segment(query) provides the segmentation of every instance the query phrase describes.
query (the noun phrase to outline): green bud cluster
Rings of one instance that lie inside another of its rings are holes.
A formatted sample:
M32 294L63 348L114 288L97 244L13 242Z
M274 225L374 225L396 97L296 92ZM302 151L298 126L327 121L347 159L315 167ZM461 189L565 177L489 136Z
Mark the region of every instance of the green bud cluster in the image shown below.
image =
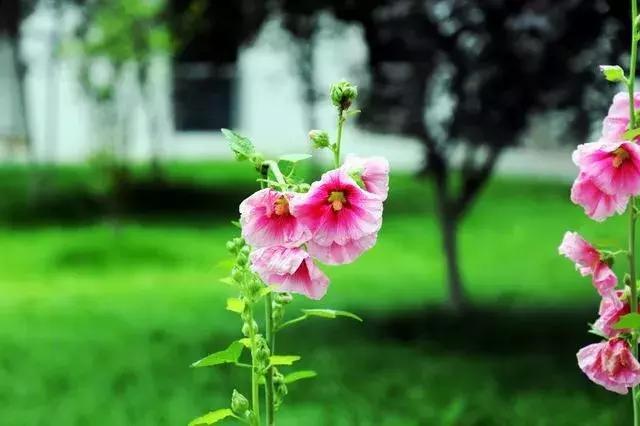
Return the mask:
M288 389L284 381L284 377L274 366L273 371L273 375L274 397L274 404L276 409L280 407L283 402L285 397L288 393Z
M352 103L357 97L358 93L356 86L344 80L335 83L331 86L330 93L331 100L334 106L338 108L339 110L344 111L348 110Z
M271 353L265 338L261 335L255 335L255 350L254 357L257 363L257 368L262 375L269 365Z
M329 147L331 143L330 142L329 136L327 132L322 130L311 130L308 135L313 147L317 149L320 149Z
M274 327L278 327L284 317L285 310L285 306L293 301L291 294L286 292L281 293L275 293L272 302L272 319Z

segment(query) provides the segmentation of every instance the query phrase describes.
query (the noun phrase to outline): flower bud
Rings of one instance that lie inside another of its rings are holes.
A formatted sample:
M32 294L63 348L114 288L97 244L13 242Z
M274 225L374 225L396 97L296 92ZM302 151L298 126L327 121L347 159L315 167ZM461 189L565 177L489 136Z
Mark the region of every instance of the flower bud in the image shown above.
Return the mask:
M229 252L234 253L237 251L236 246L234 242L235 241L229 241L226 243L226 247Z
M231 275L233 280L240 284L241 283L244 281L244 275L243 271L239 268L238 267L234 267L232 270Z
M248 263L248 255L241 251L238 255L236 261L236 263L240 266L246 266Z
M240 393L234 389L232 394L231 405L231 409L236 415L240 416L244 416L249 408L249 403L246 397L245 397Z
M259 335L256 338L256 351L255 356L258 363L265 367L266 367L269 362L269 357L272 355L266 341L263 336Z
M243 325L242 329L242 333L245 337L249 337L252 333L255 334L258 332L258 324L254 321L252 321L250 326L249 322L245 322ZM253 330L250 330L252 326Z
M308 135L313 147L317 149L327 148L330 144L329 136L327 132L322 130L311 130Z
M285 304L290 304L293 299L291 293L286 292L282 292L280 293L276 293L274 298L278 303Z
M353 100L357 99L357 87L346 81L342 80L341 82L335 83L331 86L330 95L333 105L342 110L347 110L351 105Z
M274 398L275 405L277 409L282 403L285 397L288 393L288 389L284 381L284 377L274 366L273 371Z
M600 70L603 74L606 80L613 82L621 82L626 79L624 73L623 69L619 66L615 65L616 66L606 65L600 65Z

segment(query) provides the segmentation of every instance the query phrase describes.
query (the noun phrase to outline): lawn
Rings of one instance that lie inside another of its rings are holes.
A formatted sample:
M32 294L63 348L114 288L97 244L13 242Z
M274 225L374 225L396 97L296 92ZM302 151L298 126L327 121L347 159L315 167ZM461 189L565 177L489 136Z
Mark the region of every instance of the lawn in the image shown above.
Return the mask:
M625 425L627 402L588 383L575 366L574 355L580 344L594 340L583 332L598 301L588 281L578 276L568 262L557 255L557 246L565 229L575 229L601 244L622 246L625 220L620 217L600 226L589 221L567 200L568 184L500 178L491 183L461 228L461 260L470 295L479 308L477 317L460 319L440 309L446 295L439 237L428 188L406 175L393 178L385 221L378 245L353 265L325 269L333 281L327 297L319 304L300 300L289 309L291 315L305 305L351 310L365 317L365 325L345 320L314 320L281 334L281 351L301 354L300 368L317 369L319 378L290 385L290 395L280 414L280 425ZM214 213L209 220L173 221L129 219L115 235L109 226L99 223L5 227L0 233L0 424L10 426L36 425L54 422L60 425L183 425L204 411L225 406L234 384L248 394L245 372L228 368L188 369L190 362L223 347L240 333L236 317L222 308L233 290L217 281L226 274L224 242L235 234L234 227ZM238 167L225 165L171 166L172 179L191 179L220 186L237 184ZM83 172L66 170L62 189L78 187ZM2 184L19 194L20 178ZM249 191L252 179L243 179L238 186ZM0 176L15 176L16 170L0 170Z

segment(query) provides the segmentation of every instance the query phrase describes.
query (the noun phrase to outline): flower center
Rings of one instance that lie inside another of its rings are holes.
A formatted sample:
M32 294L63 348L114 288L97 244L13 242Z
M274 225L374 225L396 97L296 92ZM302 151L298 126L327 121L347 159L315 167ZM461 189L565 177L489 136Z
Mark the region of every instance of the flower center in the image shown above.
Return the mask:
M280 196L274 203L274 211L276 215L281 216L289 214L289 205L288 201L285 196Z
M620 147L613 151L613 165L615 168L619 168L625 161L629 159L630 155L629 154L624 148Z
M344 193L341 191L332 191L327 201L330 203L334 211L340 211L343 207L346 200Z

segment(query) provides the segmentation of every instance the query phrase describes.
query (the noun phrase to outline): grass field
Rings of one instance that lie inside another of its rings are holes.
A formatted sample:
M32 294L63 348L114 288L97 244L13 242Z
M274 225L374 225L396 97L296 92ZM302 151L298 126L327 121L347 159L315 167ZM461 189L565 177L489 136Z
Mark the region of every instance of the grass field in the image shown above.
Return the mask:
M567 199L567 184L495 179L461 228L461 260L470 295L483 315L466 319L456 318L438 308L445 299L444 272L430 194L423 184L405 176L394 177L380 243L355 264L338 268L324 268L333 280L327 297L319 303L298 300L288 311L310 305L355 311L366 319L364 325L344 320L308 322L281 335L280 350L301 354L300 368L314 368L320 375L314 380L291 385L289 397L280 414L280 425L623 425L628 421L627 401L592 386L579 372L573 357L580 344L594 340L585 333L591 310L594 316L597 299L588 281L578 276L568 262L557 255L557 247L565 229L576 229L595 241L611 246L623 245L624 219L619 217L601 226L590 222ZM226 257L224 243L236 230L214 214L210 221L128 221L115 236L110 227L99 223L79 225L46 225L0 229L0 424L8 426L39 425L183 425L204 411L225 406L235 383L244 394L249 393L245 372L226 368L189 370L189 363L224 346L240 333L236 317L222 308L233 290L217 281L226 273L220 265ZM171 166L172 179L197 178L199 182L236 185L237 166ZM6 186L9 193L20 194L20 179L11 179L17 170L0 170ZM82 172L66 171L59 187L67 190L77 185ZM251 188L251 179L243 179L240 188Z

